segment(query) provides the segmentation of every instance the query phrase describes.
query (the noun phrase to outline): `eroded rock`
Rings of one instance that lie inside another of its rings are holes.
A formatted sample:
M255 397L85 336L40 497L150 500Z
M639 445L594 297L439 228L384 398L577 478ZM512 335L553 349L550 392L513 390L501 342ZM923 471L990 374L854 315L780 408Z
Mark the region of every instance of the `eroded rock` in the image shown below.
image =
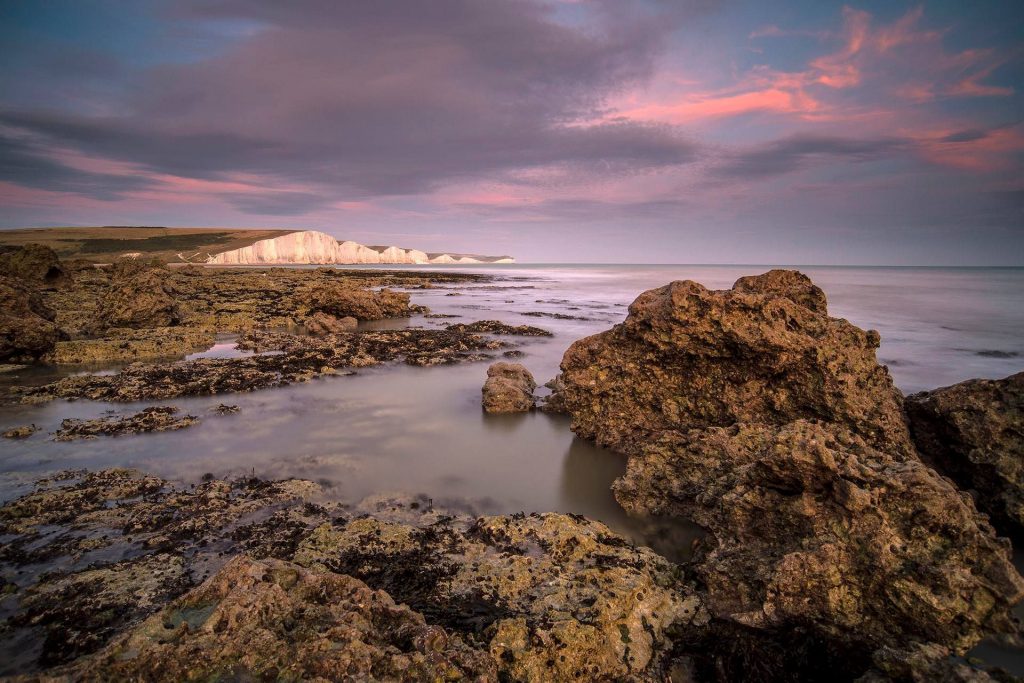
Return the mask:
M997 528L1018 538L1024 537L1024 372L999 380L972 380L951 386L908 396L906 406L914 440L920 452L929 462L964 488L974 492L976 505L990 515Z
M122 278L115 278L100 303L97 322L103 329L112 327L141 328L168 327L180 323L183 314L170 286L166 271L158 268L151 268Z
M170 431L186 428L199 423L201 419L192 415L177 416L177 408L170 406L148 407L139 412L129 416L108 416L90 420L70 419L63 420L60 427L54 434L54 441L71 441L77 439L89 439L101 436L114 436L149 432Z
M68 273L62 265L56 253L49 247L39 244L31 243L18 248L0 251L0 275L10 277L25 283L30 283L36 286L49 287L58 286L65 283L68 278Z
M487 378L482 389L482 402L484 411L488 413L508 413L527 412L533 408L535 399L533 393L537 385L531 373L521 363L496 362L487 369Z
M548 337L553 336L551 332L537 327L526 325L514 326L495 320L483 320L467 324L461 323L449 325L447 329L454 332L473 333L482 333L500 335L531 336L539 336Z
M66 339L67 335L53 322L54 314L45 304L40 293L20 280L5 276L0 276L0 362L19 361L34 361L50 351L59 340Z
M307 333L319 336L330 334L335 334L347 332L355 330L358 325L357 318L349 316L340 318L319 311L305 319L304 324Z

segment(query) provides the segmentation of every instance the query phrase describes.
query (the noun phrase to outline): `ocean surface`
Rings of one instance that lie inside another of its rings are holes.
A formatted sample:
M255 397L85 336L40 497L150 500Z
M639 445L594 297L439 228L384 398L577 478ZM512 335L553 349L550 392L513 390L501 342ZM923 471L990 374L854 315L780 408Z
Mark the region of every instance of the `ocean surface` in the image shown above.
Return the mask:
M360 370L355 376L322 378L305 384L250 393L176 399L167 403L204 419L198 426L174 432L59 443L47 437L64 418L96 418L112 410L125 414L156 403L124 404L56 401L45 405L0 407L0 429L33 422L44 429L28 440L0 442L0 501L28 492L33 481L46 473L72 468L135 467L187 485L210 473L222 478L250 473L269 478L300 477L322 482L327 497L353 503L375 494L402 492L429 496L435 504L478 514L542 511L573 512L597 518L630 537L676 559L686 559L699 530L689 525L628 519L613 499L609 486L625 469L624 457L573 437L567 418L542 413L486 417L480 407L480 394L488 362L420 369L399 364ZM907 394L975 377L1000 378L1024 369L1024 269L992 268L801 267L828 295L830 314L881 333L880 361L888 365L897 385ZM496 281L445 285L410 292L414 302L455 317L448 319L413 318L367 323L367 328L441 325L487 319L539 326L554 332L553 338L505 337L525 352L522 361L541 384L556 375L563 352L574 340L604 330L625 319L628 304L642 291L679 279L693 279L711 288L728 288L740 276L765 272L770 266L608 265L509 265L432 267L494 275ZM0 386L47 379L75 372L112 372L113 367L41 369L0 377ZM989 650L984 657L1024 673L1020 653ZM211 349L193 356L240 356L227 335ZM240 406L239 414L216 416L209 411L221 402Z

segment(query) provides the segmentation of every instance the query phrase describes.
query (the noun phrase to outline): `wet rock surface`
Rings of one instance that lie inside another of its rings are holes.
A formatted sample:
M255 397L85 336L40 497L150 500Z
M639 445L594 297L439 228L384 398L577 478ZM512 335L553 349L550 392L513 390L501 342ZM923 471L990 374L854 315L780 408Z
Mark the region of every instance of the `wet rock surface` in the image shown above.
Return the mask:
M173 358L209 348L215 341L215 335L208 330L180 327L162 327L139 330L124 328L108 330L103 338L60 341L43 358L45 362L60 364L80 364L122 362L133 362L141 360Z
M11 428L2 433L2 438L13 439L24 439L29 437L40 429L36 425L32 424L30 425L24 425Z
M732 290L713 292L693 282L678 282L644 293L631 305L628 320L609 331L579 341L566 352L552 398L555 408L570 412L574 432L630 455L627 474L615 483L615 496L630 512L690 518L710 532L690 565L712 617L704 628L680 634L676 652L706 680L813 680L843 670L852 679L872 665L872 654L883 647L905 648L922 641L961 655L987 634L1016 630L1009 609L1024 596L1024 582L1010 563L1010 549L963 493L920 461L910 440L899 393L875 358L878 335L828 317L824 295L805 277L796 272L774 271L740 280Z
M137 413L127 416L118 416L114 415L90 420L66 419L62 421L60 428L55 432L53 438L57 441L71 441L77 439L89 439L101 436L115 436L150 432L169 431L181 429L198 424L201 419L192 415L178 415L178 409L171 406L158 406L144 409Z
M46 306L42 294L36 289L18 279L0 275L0 362L12 362L35 361L51 350L58 341L68 337L54 322L54 313Z
M468 324L460 323L449 325L447 329L454 332L482 333L499 335L532 336L551 337L552 333L544 329L526 325L514 326L495 320L483 320Z
M923 457L964 489L973 492L977 505L991 516L996 527L1017 539L1024 538L1024 372L999 380L972 380L948 387L912 395L907 398L906 407L914 440Z
M522 365L517 363L499 362L491 365L487 371L487 378L482 389L482 403L484 411L488 413L508 413L527 412L533 408L535 400L533 394L537 386L532 374Z
M13 539L0 550L0 571L10 584L4 648L31 641L36 648L5 652L3 673L39 671L76 680L174 680L218 677L410 680L475 677L485 680L662 680L670 647L668 630L704 624L709 617L679 568L647 549L634 547L602 524L573 515L543 514L478 517L453 515L409 499L371 499L353 509L318 501L318 486L307 481L212 480L184 489L128 469L67 473L39 482L37 490L0 508L0 532ZM40 574L41 566L61 568Z

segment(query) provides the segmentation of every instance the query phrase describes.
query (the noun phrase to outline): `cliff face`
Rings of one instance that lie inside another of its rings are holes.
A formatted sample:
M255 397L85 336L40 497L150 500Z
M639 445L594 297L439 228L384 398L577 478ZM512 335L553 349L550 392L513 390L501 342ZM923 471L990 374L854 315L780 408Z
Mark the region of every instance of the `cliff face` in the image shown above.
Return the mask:
M509 258L479 260L469 257L453 258L446 253L432 258L423 251L412 249L407 250L395 246L371 247L351 241L340 242L332 236L318 231L298 231L269 239L261 240L248 246L223 252L210 257L208 263L222 265L303 264L401 264L514 262Z

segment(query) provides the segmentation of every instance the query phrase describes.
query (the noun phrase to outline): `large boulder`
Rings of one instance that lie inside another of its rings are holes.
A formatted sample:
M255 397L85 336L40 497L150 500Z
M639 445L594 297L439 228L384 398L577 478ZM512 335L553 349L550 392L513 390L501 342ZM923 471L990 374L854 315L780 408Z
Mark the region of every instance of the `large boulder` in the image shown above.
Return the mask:
M974 492L977 505L991 516L998 529L1019 538L1024 534L1024 372L999 380L972 380L951 386L912 395L907 398L906 407L914 440L923 457L965 489Z
M115 276L100 305L97 323L102 328L152 328L173 326L181 322L182 313L168 280L168 270L157 268L152 268L121 278Z
M969 497L921 462L910 440L899 393L875 357L879 336L827 315L825 296L807 277L789 270L741 279L730 291L711 291L689 280L646 292L633 303L625 322L608 331L576 342L564 355L555 400L570 413L574 431L629 455L627 474L614 485L616 498L632 513L674 516L696 521L709 532L692 562L713 618L705 629L686 633L677 647L695 658L697 668L726 680L820 677L841 666L851 677L872 665L871 653L883 646L906 647L930 641L961 655L988 633L1013 630L1009 609L1024 596L1024 582L1010 563L1010 548L976 510Z
M68 337L53 321L55 315L45 304L39 292L22 280L0 275L0 362L9 362L34 361L52 350L57 342Z
M0 252L0 274L38 286L54 286L62 284L68 280L68 275L55 252L49 247L39 244L31 243L24 246L7 250Z
M521 363L496 362L487 369L487 379L482 389L482 404L486 413L509 413L526 412L534 407L533 393L537 385L531 373Z
M307 316L320 312L338 318L352 317L358 320L377 320L387 318L408 316L413 312L408 294L384 289L376 291L353 287L341 282L332 282L328 281L301 288L295 295L295 308Z
M914 452L903 417L901 395L894 387L886 368L875 361L880 335L826 315L824 295L804 275L791 271L772 271L761 276L742 278L732 290L712 291L693 281L679 281L641 294L630 307L626 321L610 330L575 342L563 356L561 400L572 415L574 432L630 454L661 432L730 425L741 422L782 424L798 419L818 419L846 427L872 445L901 456Z

